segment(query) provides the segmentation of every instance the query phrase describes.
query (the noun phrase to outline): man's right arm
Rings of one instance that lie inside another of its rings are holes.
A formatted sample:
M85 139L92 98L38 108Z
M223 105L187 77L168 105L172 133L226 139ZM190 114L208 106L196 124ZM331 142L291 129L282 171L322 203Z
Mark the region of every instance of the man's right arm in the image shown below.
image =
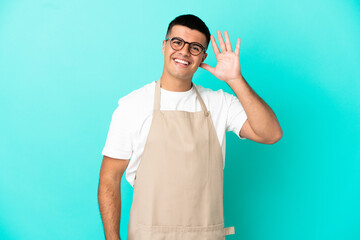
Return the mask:
M106 240L120 240L120 227L121 205L121 192L120 185L122 176L129 163L129 159L117 159L104 156L101 167L98 191L98 199L100 211L104 227L105 234Z

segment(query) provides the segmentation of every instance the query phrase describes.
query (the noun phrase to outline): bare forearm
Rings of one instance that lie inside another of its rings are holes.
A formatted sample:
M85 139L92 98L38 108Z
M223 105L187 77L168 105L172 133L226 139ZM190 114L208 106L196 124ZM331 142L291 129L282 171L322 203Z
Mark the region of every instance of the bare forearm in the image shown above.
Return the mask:
M121 205L120 182L115 182L99 178L100 180L98 192L98 196L99 206L104 227L106 239L109 240L119 240L120 238L119 232L120 228Z
M248 120L250 125L256 134L266 139L272 139L282 135L282 130L277 119L277 118L272 110L255 92L248 84L244 78L240 76L240 78L229 81L228 80L228 84L232 89L238 98L242 105L248 117Z

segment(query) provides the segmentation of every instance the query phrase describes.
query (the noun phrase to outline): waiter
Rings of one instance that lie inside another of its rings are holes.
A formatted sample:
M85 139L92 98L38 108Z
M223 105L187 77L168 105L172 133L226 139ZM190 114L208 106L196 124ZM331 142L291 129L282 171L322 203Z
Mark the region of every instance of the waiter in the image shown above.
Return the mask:
M119 231L121 208L120 184L123 173L127 169L126 178L134 188L128 228L128 240L224 240L226 235L235 233L235 226L225 227L223 213L223 175L225 147L225 131L233 131L242 139L249 139L259 143L272 144L280 140L282 136L282 130L275 115L271 109L248 85L241 73L239 56L240 46L240 37L233 51L228 34L225 30L225 42L220 31L217 32L220 49L203 21L194 15L181 15L174 19L169 25L166 37L163 41L162 52L164 56L164 65L162 77L130 93L119 100L119 105L113 114L106 143L102 153L104 154L100 175L98 198L106 239L120 239ZM220 90L214 91L193 83L192 78L198 67L204 68L220 80L226 82L238 97ZM206 51L210 40L217 60L217 64L215 68L203 63L207 56Z

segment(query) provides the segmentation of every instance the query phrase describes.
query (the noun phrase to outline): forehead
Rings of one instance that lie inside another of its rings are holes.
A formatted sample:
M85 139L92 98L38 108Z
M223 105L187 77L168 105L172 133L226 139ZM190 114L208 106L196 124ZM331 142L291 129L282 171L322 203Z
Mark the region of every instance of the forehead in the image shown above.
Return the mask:
M169 37L179 37L189 42L197 42L203 45L204 47L206 44L206 35L197 30L191 29L185 26L179 25L174 25L171 30Z

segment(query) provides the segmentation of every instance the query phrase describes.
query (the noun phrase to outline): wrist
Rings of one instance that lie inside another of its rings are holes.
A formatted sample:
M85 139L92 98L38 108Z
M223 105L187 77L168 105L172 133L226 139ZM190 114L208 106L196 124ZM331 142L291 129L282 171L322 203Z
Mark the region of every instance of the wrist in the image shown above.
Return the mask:
M245 81L244 77L240 74L240 75L236 77L226 81L226 82L231 88L231 85L236 84L240 82Z

